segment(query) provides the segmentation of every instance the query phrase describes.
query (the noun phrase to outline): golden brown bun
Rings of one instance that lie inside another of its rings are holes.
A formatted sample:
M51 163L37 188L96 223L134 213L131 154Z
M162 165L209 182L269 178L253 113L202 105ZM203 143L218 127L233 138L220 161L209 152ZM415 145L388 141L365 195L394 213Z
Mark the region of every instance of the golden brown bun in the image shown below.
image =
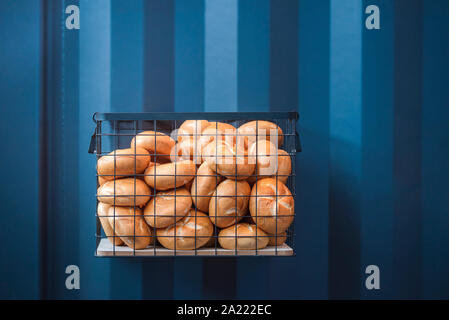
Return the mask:
M223 178L215 173L208 165L207 163L204 163L198 168L196 177L195 177L191 186L191 193L193 202L197 208L201 211L205 212L209 212L209 204L211 197L215 190L217 184L221 182Z
M250 163L247 151L243 148L238 148L233 144L223 141L218 142L214 141L206 146L203 150L203 158L212 170L216 171L217 173L230 179L241 180L247 179L254 171L256 162Z
M256 179L259 180L265 177L278 177L279 180L285 184L291 172L291 161L290 156L286 151L276 148L274 144L267 140L260 140L253 143L249 148L248 152L251 161L255 161L257 158L257 165L253 176L249 177L248 181L251 185L255 183Z
M152 231L143 219L141 209L134 207L118 207L110 206L108 213L108 218L110 225L114 227L116 232L127 246L133 249L145 249L152 241Z
M180 161L185 160L193 160L197 165L202 163L201 151L201 147L197 141L192 137L185 137L182 141L175 144L171 150L171 155L170 157L172 162Z
M294 199L289 189L281 182L273 178L265 178L258 181L252 188L249 208L253 219L259 228L271 234L278 234L284 232L290 225L293 221L294 217Z
M162 191L157 192L156 194L145 207L144 214L145 221L152 227L159 228L163 228L173 224L183 218L189 211L192 205L192 200L189 192L184 187L176 190Z
M199 143L201 150L207 145L215 140L220 141L225 141L231 144L235 144L236 138L236 128L232 125L227 123L217 122L210 122L208 127L203 130Z
M259 120L248 122L242 125L238 129L239 141L243 140L245 147L247 147L257 140L271 140L271 138L276 139L277 136L277 148L281 147L283 143L284 137L282 129L279 126L272 122ZM256 126L257 128L257 136L256 133ZM270 141L274 143L276 141Z
M177 136L178 142L180 142L184 140L184 139L199 136L197 137L201 136L202 131L208 126L209 126L209 122L206 120L187 120L183 122L183 123L179 128L177 134L178 138Z
M97 172L102 182L112 180L115 178L122 178L125 176L133 175L137 173L142 173L147 168L151 158L147 150L140 148L128 148L126 149L120 149L113 151L106 155L98 159L97 166Z
M287 233L285 232L280 233L282 234L274 235L268 234L269 238L268 246L279 246L285 243L285 242L287 238Z
M214 227L207 215L199 211L196 211L192 208L188 214L174 225L164 228L156 230L158 241L165 247L169 249L175 249L175 237L176 239L176 250L192 250L200 247L206 244L209 240L213 233ZM176 237L175 234L175 228L176 230Z
M120 238L114 231L113 227L110 223L108 217L108 212L111 205L99 202L97 208L97 214L105 234L111 243L117 246L120 246L124 244L122 240Z
M150 198L151 191L147 184L138 178L125 178L123 179L118 179L106 182L99 187L97 191L97 195L98 201L112 205L121 206L142 206L146 204Z
M221 246L225 249L236 249L236 242L237 244L237 249L244 250L259 249L265 248L268 244L269 240L267 234L259 228L257 228L255 224L239 223L239 224L228 227L220 231L218 240Z
M145 181L148 185L157 190L167 190L172 189L183 186L193 179L196 172L196 166L194 162L190 160L178 161L180 162L161 164L151 165L146 169L145 174Z
M215 249L215 246L219 247L218 236L219 233L221 229L216 227L214 227L214 230L212 235L208 241L204 246L205 247L214 247Z
M130 145L132 149L135 145L142 148L146 149L152 155L156 154L156 163L158 158L162 158L169 159L170 155L171 148L175 145L175 141L169 136L165 134L160 132L150 131L145 131L140 133L132 140Z
M249 198L251 190L249 184L245 181L240 181L227 179L219 184L214 192L209 204L209 215L212 221L217 227L222 228L229 226L237 222L247 213Z

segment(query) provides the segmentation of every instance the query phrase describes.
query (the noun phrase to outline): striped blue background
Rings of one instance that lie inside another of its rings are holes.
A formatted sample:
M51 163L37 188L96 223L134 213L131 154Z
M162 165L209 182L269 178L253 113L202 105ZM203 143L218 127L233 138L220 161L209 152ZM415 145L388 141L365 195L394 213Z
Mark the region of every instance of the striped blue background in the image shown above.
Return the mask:
M80 0L24 1L0 1L0 91L3 182L0 186L2 206L0 241L0 298L128 299L189 298L354 298L377 299L406 298L449 298L449 99L449 2L445 0L320 0L132 0ZM297 109L301 115L299 126L303 149L297 160L298 208L295 223L297 256L285 259L275 258L95 259L95 230L95 158L86 152L93 129L92 112L145 111L288 111ZM81 270L81 290L65 290L65 266L76 263ZM372 263L381 269L381 290L365 290L365 268ZM65 30L66 5L78 4L81 11L81 30ZM378 4L381 14L380 30L365 30L365 7Z

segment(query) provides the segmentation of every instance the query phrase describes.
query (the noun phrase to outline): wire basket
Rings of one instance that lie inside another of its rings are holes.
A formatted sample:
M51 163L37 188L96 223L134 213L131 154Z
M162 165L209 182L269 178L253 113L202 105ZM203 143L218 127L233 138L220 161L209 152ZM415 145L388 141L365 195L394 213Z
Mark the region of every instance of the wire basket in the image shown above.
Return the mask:
M298 112L230 112L226 113L95 113L93 117L96 126L88 151L97 155L97 170L96 257L126 256L294 256L294 226L296 194L296 153L302 151L296 128Z

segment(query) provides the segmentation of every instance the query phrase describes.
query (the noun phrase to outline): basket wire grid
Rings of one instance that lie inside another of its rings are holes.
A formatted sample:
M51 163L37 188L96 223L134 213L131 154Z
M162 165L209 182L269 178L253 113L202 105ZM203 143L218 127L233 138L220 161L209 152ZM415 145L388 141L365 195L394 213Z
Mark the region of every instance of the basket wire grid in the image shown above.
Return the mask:
M238 224L244 221L253 224L258 221L257 212L258 201L255 201L257 215L253 218L247 215L243 217L235 210L235 216L219 216L216 209L214 218L227 217L235 218L234 235L227 237L234 238L236 249L224 249L220 247L218 239L219 229L215 223L212 237L208 237L208 246L196 246L203 236L197 235L198 210L195 201L192 207L194 211L194 250L177 249L178 238L191 238L191 236L178 236L177 229L180 219L176 205L178 198L191 196L176 193L186 185L176 187L176 180L185 176L177 172L177 165L174 165L174 181L173 196L174 214L162 217L173 217L173 235L156 235L156 229L152 229L150 244L144 249L136 249L136 238L149 236L136 235L136 219L145 222L145 215L136 203L137 198L145 195L136 194L136 180L145 178L145 172L137 173L137 157L149 155L137 153L137 139L132 139L145 131L153 131L155 147L157 149L157 133L162 133L175 138L184 135L193 137L194 145L194 153L186 155L199 166L202 155L198 153L198 137L202 136L195 126L195 134L176 134L176 130L186 120L205 120L215 123L215 134L211 134L215 141L215 146L217 151L219 139L235 138L236 150L249 134L230 133L226 132L219 137L218 122L228 123L237 128L250 121L261 120L273 122L283 130L283 144L278 148L285 150L287 154L276 154L274 158L277 168L279 156L291 157L291 171L285 184L290 191L296 204L296 153L302 151L296 129L298 114L294 112L231 113L95 113L93 119L96 125L89 152L96 154L97 160L105 156L114 156L113 174L97 174L97 190L100 186L100 178L108 179L113 178L114 193L108 197L113 197L112 236L106 236L102 231L101 217L96 210L96 256L219 256L287 256L294 255L294 222L287 228L285 244L277 245L278 235L259 235L259 228L255 227L255 238L256 244L254 249L238 249L238 242L238 232ZM116 194L116 180L131 176L128 174L121 175L116 172L117 154L113 151L132 147L135 151L130 154L120 154L120 156L134 156L133 194ZM132 197L133 201L133 231L131 235L116 235L116 219L125 218L129 220L129 215L116 214L116 200L121 197ZM237 167L240 154L230 156L235 167L234 181L236 195L199 195L195 192L196 201L200 197L210 197L217 209L218 198L229 197L234 199L236 209L238 197L246 197L250 200L253 195L237 195L239 171ZM256 175L258 163L251 155L247 154L242 157L255 164L255 170L251 176L255 181L251 189L256 188L256 197L274 197L269 195L259 195L257 191L258 181L265 177ZM158 237L173 237L174 249L168 249L158 244ZM275 245L260 249L258 245L261 238L273 236ZM151 196L153 198L154 226L157 218L156 203L157 197L168 197L160 194L158 190L154 189ZM216 187L223 178L218 173L218 162L216 158L214 174L201 176L214 176ZM156 163L168 155L155 152L150 153L152 163ZM131 240L132 246L116 246L116 238ZM278 195L275 191L276 215L274 230L278 230ZM254 141L260 140L258 122L256 122ZM276 190L278 190L278 178L283 177L275 171ZM265 155L259 153L258 144L256 144L256 157ZM193 189L198 190L197 179L194 179ZM152 177L156 186L156 171L155 167ZM178 157L177 142L174 147L174 154ZM220 155L226 161L227 155ZM218 158L218 151L214 155ZM97 194L97 208L99 203ZM150 199L145 205L150 204Z

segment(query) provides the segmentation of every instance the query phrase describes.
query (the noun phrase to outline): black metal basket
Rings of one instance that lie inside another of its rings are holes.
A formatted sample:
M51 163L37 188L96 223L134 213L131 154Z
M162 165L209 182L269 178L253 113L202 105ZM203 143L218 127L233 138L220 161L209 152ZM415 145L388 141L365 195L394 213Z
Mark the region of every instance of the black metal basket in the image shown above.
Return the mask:
M301 146L296 126L298 118L298 112L229 112L227 113L95 113L93 117L96 127L90 143L89 152L97 155L97 160L117 149L129 148L133 137L144 131L154 131L172 135L185 120L206 120L212 122L222 122L230 124L237 128L248 121L261 120L273 122L283 130L283 145L278 149L283 149L291 159L291 171L285 184L290 191L296 204L296 153L301 151ZM218 227L214 224L214 232L208 246L197 247L197 214L196 205L191 206L195 211L195 248L188 250L176 249L177 238L173 241L175 246L172 250L165 248L158 243L155 229L151 234L151 244L143 249L136 249L136 221L136 217L140 219L136 211L140 210L136 205L136 195L128 195L134 198L134 217L134 233L125 236L134 240L134 246L120 246L116 245L115 237L125 238L116 234L116 206L110 205L114 208L113 213L112 236L108 237L102 231L101 219L106 217L96 214L96 248L95 255L100 257L123 256L132 256L137 257L156 256L294 256L294 222L286 231L286 241L281 245L274 245L259 249L257 243L264 236L256 234L256 248L247 250L238 248L236 237L235 242L235 249L225 249L220 247L218 239ZM112 196L116 205L116 191L115 180L123 177L116 175L115 168L116 154L113 154L114 160L114 192ZM136 172L132 175L135 181L139 178L145 179L145 174ZM173 215L174 233L172 237L179 237L176 232L177 220ZM174 187L174 201L176 207L176 198L182 196L175 193L182 187ZM103 176L97 172L97 188L100 187L99 179ZM154 163L159 155L155 152L151 156ZM217 201L217 196L212 196L211 201ZM256 182L262 178L254 175ZM156 189L151 197L157 197ZM273 235L276 244L278 235ZM276 215L278 197L276 193ZM133 153L134 159L140 155ZM278 179L276 171L276 189ZM193 154L194 159L199 155ZM99 202L97 193L97 207ZM136 190L136 181L133 188ZM246 216L244 219L252 220ZM255 133L255 139L259 138ZM236 135L238 141L238 131Z

